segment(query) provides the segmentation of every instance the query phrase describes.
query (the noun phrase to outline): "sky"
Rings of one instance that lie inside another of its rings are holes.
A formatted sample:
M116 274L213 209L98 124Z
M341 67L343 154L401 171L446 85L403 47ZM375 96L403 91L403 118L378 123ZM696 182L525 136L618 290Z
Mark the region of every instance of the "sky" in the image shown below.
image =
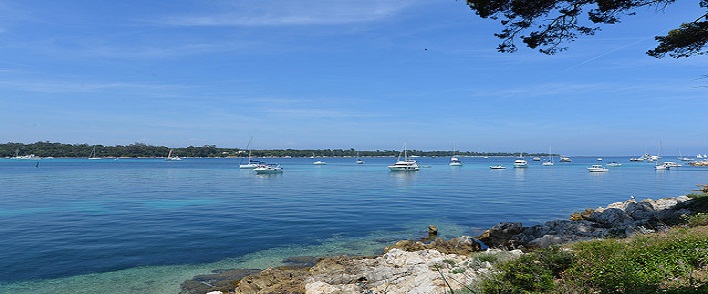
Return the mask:
M708 152L708 56L657 59L644 54L657 45L654 37L704 14L696 1L679 1L658 12L655 8L640 8L635 16L624 16L621 22L567 44L568 50L549 56L522 46L513 54L497 52L499 21L478 18L462 1L440 0L219 1L178 1L0 0L0 142L30 143L44 141L77 144L126 145L136 143L173 147L213 145L226 148L245 148L251 137L253 149L323 149L400 150L404 142L412 150L453 150L487 152L552 152L567 155L640 155L645 152L690 155Z

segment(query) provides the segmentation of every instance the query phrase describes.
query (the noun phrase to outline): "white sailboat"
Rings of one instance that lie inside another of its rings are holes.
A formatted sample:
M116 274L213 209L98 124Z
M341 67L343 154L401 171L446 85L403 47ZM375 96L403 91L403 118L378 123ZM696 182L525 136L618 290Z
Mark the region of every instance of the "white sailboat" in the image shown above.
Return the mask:
M397 158L397 160L394 164L387 166L390 171L419 171L419 166L416 161L409 158L407 154L406 144L404 142L403 149ZM403 160L400 159L403 154Z
M243 158L241 158L241 163L239 166L240 169L255 169L259 167L259 161L255 161L251 159L251 146L252 138L250 138L247 147L248 152L247 155L248 162L244 164L243 162Z
M553 158L551 150L551 146L549 146L549 154L548 152L549 159L541 164L544 166L552 166L554 165Z
M662 151L662 145L660 140L659 142L659 146L656 158L655 169L658 170L669 170L671 166L663 163L661 161Z
M98 157L96 155L96 147L94 144L92 151L89 156L88 159L91 160L100 160L104 158Z
M172 156L173 152L173 149L170 149L167 156L165 160L168 161L180 161L183 159L178 156Z
M355 162L357 164L364 164L364 161L360 158L359 151L357 151L357 158Z

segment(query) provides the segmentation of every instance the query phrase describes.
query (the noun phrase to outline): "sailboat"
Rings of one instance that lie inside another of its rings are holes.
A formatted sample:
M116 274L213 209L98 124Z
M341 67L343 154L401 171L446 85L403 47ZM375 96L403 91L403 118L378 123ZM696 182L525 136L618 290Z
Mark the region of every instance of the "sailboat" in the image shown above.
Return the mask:
M659 141L659 146L656 158L655 169L658 170L669 170L671 166L663 163L661 163L662 149L661 141Z
M456 147L457 146L453 145L453 149L452 156L450 159L449 164L449 166L463 166L463 162L458 158L456 157L455 152Z
M88 159L91 160L98 160L102 159L101 157L97 157L96 154L96 147L94 144L92 151L89 156Z
M239 166L240 169L256 169L259 165L260 161L255 161L251 159L251 146L252 138L250 138L247 146L248 152L248 162L245 164L243 164L243 158L240 160L242 161L240 165Z
M548 152L549 159L541 164L544 166L552 166L554 165L553 158L551 150L551 146L549 146L549 154Z
M360 158L359 153L357 150L357 158L355 162L357 164L364 164L364 161Z
M177 156L172 156L173 152L173 149L170 149L167 156L165 160L168 161L180 161L183 159Z
M387 166L390 171L419 171L419 166L415 160L409 159L407 153L406 144L404 143L402 151L399 154L395 163L391 165ZM401 156L403 156L403 160L401 160Z

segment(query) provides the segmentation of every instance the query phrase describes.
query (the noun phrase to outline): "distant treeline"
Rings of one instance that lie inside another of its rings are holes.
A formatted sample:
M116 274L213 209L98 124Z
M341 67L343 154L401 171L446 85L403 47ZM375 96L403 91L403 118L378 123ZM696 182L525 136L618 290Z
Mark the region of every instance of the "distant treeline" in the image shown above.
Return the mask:
M33 154L40 157L68 157L73 158L88 157L95 147L97 157L121 157L136 158L167 157L170 148L163 146L154 146L142 143L136 143L125 146L121 145L113 146L78 144L68 144L45 142L38 142L30 144L11 143L0 144L0 157L8 157L21 156ZM259 150L251 150L252 157L308 157L312 156L321 157L357 157L357 150L352 149L329 149L307 150L283 149ZM248 150L237 148L219 148L212 144L199 147L192 146L180 148L173 148L173 156L186 157L241 157L247 155ZM518 155L518 152L511 153L505 152L480 152L458 151L454 153L459 156L511 156ZM358 151L360 157L372 157L395 156L399 154L400 150L385 150L365 151ZM453 151L431 151L409 150L408 155L432 157L446 157L451 155ZM546 154L533 154L523 153L528 156L546 156Z

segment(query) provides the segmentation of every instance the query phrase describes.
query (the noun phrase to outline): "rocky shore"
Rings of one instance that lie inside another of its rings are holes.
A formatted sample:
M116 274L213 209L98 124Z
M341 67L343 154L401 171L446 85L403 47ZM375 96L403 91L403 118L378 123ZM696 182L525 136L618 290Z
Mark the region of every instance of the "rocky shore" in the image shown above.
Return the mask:
M203 293L402 293L445 293L468 286L480 275L493 270L489 262L490 256L494 258L513 258L522 255L524 250L577 241L613 237L626 237L638 233L650 233L673 225L683 216L692 214L690 197L685 196L637 201L633 199L575 213L567 220L553 220L543 224L526 227L517 222L505 222L497 224L477 237L464 236L448 240L437 238L437 230L433 225L429 229L429 236L421 240L403 240L385 249L384 254L379 256L363 257L300 258L293 266L281 268L271 268L264 270L240 270L222 271L209 275L198 276L182 284L182 294Z

